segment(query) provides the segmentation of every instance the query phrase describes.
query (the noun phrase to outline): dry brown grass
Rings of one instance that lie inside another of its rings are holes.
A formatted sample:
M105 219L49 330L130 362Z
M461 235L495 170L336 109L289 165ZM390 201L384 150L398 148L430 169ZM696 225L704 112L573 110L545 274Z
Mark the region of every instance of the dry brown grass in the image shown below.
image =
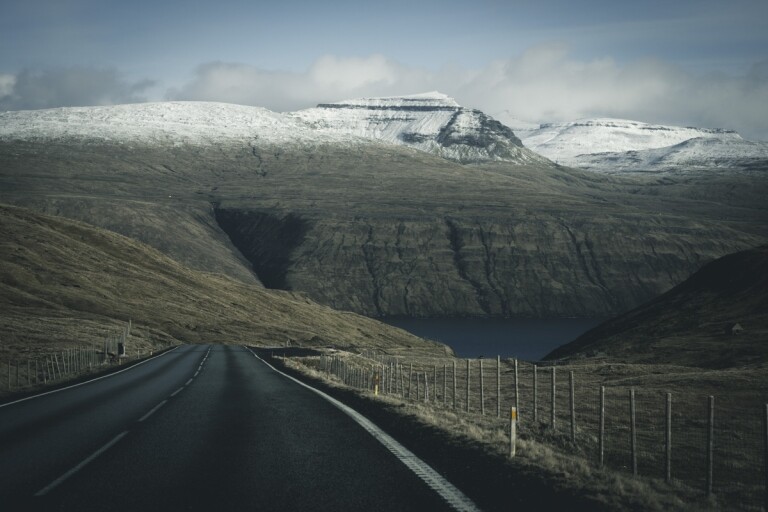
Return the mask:
M713 509L759 510L763 494L760 410L768 398L768 368L707 370L669 365L644 365L581 362L557 367L556 406L557 428L550 429L551 394L551 368L538 369L538 419L533 421L532 400L533 365L519 362L520 413L518 457L513 466L530 471L545 471L556 485L579 487L614 509L667 510L696 510ZM513 365L511 360L502 361L502 418L497 418L495 361L484 361L485 416L480 414L479 363L473 360L470 393L470 412L466 413L466 360L378 355L373 358L345 353L340 356L351 366L371 369L372 365L397 361L404 364L406 376L412 363L415 373L421 374L420 397L407 398L407 375L405 392L399 384L394 393L375 398L382 404L398 414L406 414L466 441L480 443L491 456L505 456L507 452L507 411L514 401ZM703 492L704 482L706 434L706 398L710 395L716 395L715 452L715 496L709 500ZM673 481L668 484L663 481L664 400L667 392L673 395ZM629 470L629 417L628 390L636 389L639 477L632 477ZM606 386L606 469L598 469L599 386ZM318 370L322 364L320 358L305 358L290 363L309 375L343 385L337 377ZM568 373L574 371L577 427L575 443L570 437ZM431 385L429 402L423 402L423 373L433 380L436 364L438 368L437 400ZM457 408L453 408L452 364L457 363ZM444 363L448 369L447 401L443 401L442 373ZM359 392L369 397L373 394L365 388Z

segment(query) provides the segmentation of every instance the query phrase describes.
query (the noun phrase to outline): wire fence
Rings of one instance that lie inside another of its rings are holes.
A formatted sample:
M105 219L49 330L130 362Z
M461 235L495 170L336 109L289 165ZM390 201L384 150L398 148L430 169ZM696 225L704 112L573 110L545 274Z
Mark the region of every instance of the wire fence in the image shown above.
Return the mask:
M152 353L146 350L144 354L138 348L131 354L126 348L132 325L130 320L123 329L107 334L100 346L78 346L59 351L38 351L0 361L0 392L18 392L65 381L95 371L99 371L107 367L138 359Z
M517 429L520 437L554 445L560 450L583 457L595 465L692 488L714 498L726 508L745 510L763 510L768 503L768 398L763 389L717 396L702 394L702 389L688 389L683 384L664 390L659 383L630 385L620 378L613 383L602 375L607 367L584 368L552 365L544 367L518 360L412 359L366 352L356 355L345 353L303 359L303 363L348 386L466 414L485 417L488 428L503 429L511 407L517 407Z

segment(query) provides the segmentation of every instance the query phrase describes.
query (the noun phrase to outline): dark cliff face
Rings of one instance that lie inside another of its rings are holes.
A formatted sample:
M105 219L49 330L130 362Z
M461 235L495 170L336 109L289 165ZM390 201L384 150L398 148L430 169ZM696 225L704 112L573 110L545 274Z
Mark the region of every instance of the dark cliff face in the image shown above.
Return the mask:
M448 124L441 129L436 139L439 144L445 147L456 145L465 145L470 147L487 149L492 151L495 145L499 144L523 147L521 140L515 135L512 129L495 120L478 110L463 109L457 111ZM461 116L473 117L476 125L468 128L459 124Z
M46 143L0 144L0 199L91 222L139 239L199 269L241 277L252 269L268 287L302 291L323 304L372 315L449 316L603 316L628 310L681 282L704 264L722 255L767 242L764 182L741 177L704 183L618 181L556 166L463 166L423 153L394 146L359 144L346 147L318 144L302 146L251 144L210 147L128 147L120 144L81 147ZM732 196L720 193L726 186L741 192Z

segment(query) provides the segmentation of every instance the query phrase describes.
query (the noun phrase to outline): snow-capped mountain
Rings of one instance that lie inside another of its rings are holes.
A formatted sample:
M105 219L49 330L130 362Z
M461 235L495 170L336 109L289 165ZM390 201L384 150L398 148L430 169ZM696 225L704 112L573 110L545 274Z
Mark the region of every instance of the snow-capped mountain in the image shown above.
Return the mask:
M698 137L667 147L635 151L596 153L575 157L576 166L582 169L607 173L648 172L672 172L682 174L691 171L768 171L768 143L749 141L739 138Z
M478 110L462 107L452 98L437 92L416 95L355 99L321 105L289 114L323 132L340 133L380 140L388 143L408 146L463 163L494 161L504 161L520 163L546 162L543 158L523 147L522 143L510 128Z
M746 141L737 133L731 130L668 126L626 120L601 118L597 119L585 119L572 122L543 124L537 129L526 129L523 125L516 130L525 146L561 164L588 170L608 173L629 172L680 172L692 170L747 170L761 167L768 169L768 143Z
M232 140L249 141L258 138L271 142L320 141L329 140L339 142L344 139L331 133L319 133L297 119L262 108L210 102L161 102L91 107L73 107L25 111L0 112L0 140L16 139L81 140L124 142L138 142L150 144L172 143L203 144Z
M165 102L92 107L75 107L0 113L0 139L28 139L139 142L147 144L208 144L228 141L311 144L316 143L349 144L381 143L403 145L463 163L493 161L505 161L521 164L548 161L524 147L511 129L480 111L461 107L451 98L438 92L409 96L348 100L291 113L277 113L262 108L210 102Z
M558 160L562 163L570 164L572 160L580 155L611 152L637 151L671 146L695 138L711 138L742 139L739 135L732 131L658 125L626 120L601 118L603 119L586 119L565 123L553 123L543 124L537 129L521 133L524 144L531 149L549 158Z

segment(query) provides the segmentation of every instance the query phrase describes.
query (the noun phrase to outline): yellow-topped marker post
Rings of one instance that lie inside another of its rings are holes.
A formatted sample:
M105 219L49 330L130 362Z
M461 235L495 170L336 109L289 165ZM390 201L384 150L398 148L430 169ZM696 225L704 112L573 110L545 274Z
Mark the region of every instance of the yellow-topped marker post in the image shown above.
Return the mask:
M509 426L510 438L509 454L510 458L515 457L516 453L517 422L517 407L510 407L510 422Z

